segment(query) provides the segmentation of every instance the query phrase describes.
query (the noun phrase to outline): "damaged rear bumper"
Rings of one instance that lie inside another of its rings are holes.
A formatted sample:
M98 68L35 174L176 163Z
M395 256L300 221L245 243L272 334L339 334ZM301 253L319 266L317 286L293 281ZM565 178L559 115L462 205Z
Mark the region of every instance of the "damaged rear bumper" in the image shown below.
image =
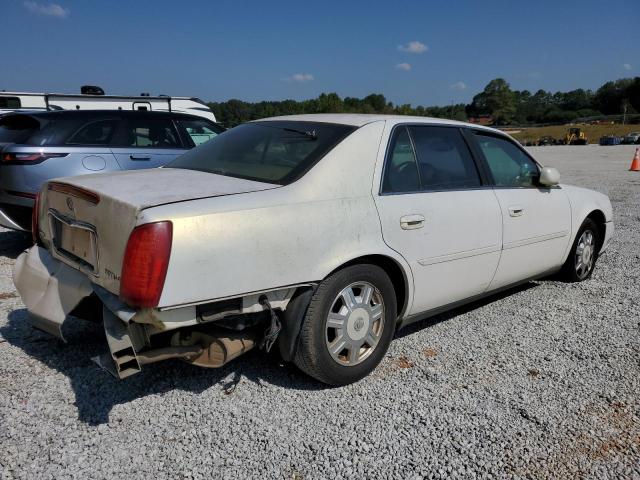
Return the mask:
M44 249L36 245L21 254L15 262L13 277L14 283L24 302L30 314L34 326L64 340L62 332L62 326L68 315L82 300L93 292L92 285L87 276L71 268L56 260Z
M118 378L125 378L140 371L143 365L177 357L199 366L217 368L255 347L264 332L263 324L257 323L241 328L237 325L227 329L219 327L205 315L198 314L195 306L162 311L151 309L134 310L122 303L118 297L92 282L86 274L72 268L52 257L48 251L36 245L21 254L16 261L14 268L14 283L26 306L35 327L64 340L63 326L76 307L88 296L95 294L102 302L102 312L96 311L96 317L102 316L109 352L94 358L99 365ZM237 313L256 315L251 304Z
M116 297L100 287L93 284L85 274L66 265L52 257L48 251L36 245L21 254L16 261L13 274L14 283L29 313L33 326L66 341L63 334L63 326L69 315L84 299L93 293L97 294L103 304L102 316L111 355L103 355L95 359L99 365L118 377L123 378L140 370L140 364L137 359L135 347L143 348L145 343L145 333L143 328L130 327L128 323L137 313L122 305Z

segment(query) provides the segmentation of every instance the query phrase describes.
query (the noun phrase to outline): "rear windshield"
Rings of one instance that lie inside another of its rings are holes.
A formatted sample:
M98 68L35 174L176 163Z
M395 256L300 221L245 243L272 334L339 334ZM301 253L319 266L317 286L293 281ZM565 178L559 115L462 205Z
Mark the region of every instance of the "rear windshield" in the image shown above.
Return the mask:
M345 125L312 122L290 121L264 121L244 124L222 133L204 144L182 155L172 162L166 167L189 169L263 182L285 185L298 179L334 147L356 128Z
M28 139L33 133L39 129L40 125L38 121L33 117L22 115L9 115L4 117L0 118L0 143L22 143Z

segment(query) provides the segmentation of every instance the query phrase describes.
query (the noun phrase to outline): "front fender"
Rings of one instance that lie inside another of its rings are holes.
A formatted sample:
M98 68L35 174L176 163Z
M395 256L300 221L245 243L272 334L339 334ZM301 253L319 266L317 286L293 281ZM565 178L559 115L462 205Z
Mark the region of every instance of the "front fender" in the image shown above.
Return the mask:
M613 211L611 203L608 196L599 192L585 188L568 185L561 185L568 198L571 208L571 240L565 253L565 261L580 227L586 218L594 212L601 212L604 217L605 223L605 237L600 252L601 254L606 249L613 235Z

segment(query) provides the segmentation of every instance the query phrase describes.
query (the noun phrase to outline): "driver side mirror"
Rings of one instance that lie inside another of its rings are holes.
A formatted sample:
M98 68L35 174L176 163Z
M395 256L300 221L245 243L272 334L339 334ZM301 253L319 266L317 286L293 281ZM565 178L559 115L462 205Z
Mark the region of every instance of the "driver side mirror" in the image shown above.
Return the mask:
M550 187L558 185L560 181L560 175L557 169L550 167L542 167L540 171L539 183L544 186Z

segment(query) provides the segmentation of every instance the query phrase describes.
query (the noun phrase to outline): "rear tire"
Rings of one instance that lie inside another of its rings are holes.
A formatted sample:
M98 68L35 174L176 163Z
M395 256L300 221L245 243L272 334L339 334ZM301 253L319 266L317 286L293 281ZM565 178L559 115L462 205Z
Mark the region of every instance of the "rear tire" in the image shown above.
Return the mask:
M329 276L320 284L311 301L302 325L294 363L303 371L321 382L336 386L345 385L358 381L375 369L387 351L394 334L397 315L396 298L392 282L384 270L376 265L362 264L347 267Z
M595 267L598 256L598 251L601 245L600 238L600 229L594 220L587 218L583 223L579 229L567 259L561 270L561 277L565 280L571 282L578 282L586 280L590 277Z

